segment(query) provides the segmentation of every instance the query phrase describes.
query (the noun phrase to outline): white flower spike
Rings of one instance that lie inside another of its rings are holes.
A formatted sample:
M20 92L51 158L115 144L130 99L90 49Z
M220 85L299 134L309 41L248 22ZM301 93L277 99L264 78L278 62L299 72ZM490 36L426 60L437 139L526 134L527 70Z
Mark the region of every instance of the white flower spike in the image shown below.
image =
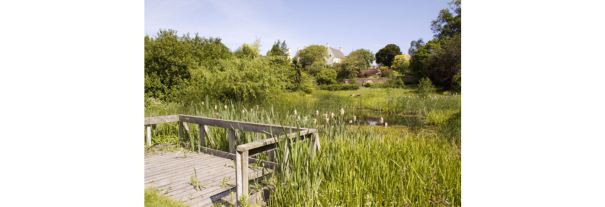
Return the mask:
M341 116L344 115L344 109L342 107L340 111L341 112Z

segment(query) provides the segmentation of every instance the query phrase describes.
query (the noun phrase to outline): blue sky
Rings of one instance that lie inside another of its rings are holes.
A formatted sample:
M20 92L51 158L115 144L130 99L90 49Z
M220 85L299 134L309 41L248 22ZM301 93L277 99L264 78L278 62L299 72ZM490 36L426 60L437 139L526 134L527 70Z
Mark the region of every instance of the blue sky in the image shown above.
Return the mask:
M256 37L261 38L261 53L264 55L278 39L285 40L292 52L296 54L296 49L313 44L322 45L329 43L330 47L337 48L342 47L345 55L356 49L365 48L375 53L387 44L397 44L406 55L411 41L422 38L426 41L432 39L433 34L430 28L431 21L437 17L440 10L448 7L449 0L411 0L389 1L291 1L269 0L248 1L240 0L181 0L169 1L145 0L145 35L155 36L159 29L173 29L178 31L179 36L185 33L196 34L206 37L220 37L225 45L233 51L244 43L252 43Z

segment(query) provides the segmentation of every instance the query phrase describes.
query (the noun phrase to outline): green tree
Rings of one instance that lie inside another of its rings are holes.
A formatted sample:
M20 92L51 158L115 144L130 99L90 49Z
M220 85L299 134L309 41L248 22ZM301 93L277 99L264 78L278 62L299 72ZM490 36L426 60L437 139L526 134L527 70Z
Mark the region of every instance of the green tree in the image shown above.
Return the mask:
M265 54L268 56L286 56L288 55L287 46L285 42L286 41L282 42L278 39L277 42L274 43L271 49Z
M410 64L411 56L406 54L402 54L404 55L399 55L395 56L393 64L393 68L398 71L402 73L405 73L408 69Z
M365 64L364 63L364 67L357 67L360 69L367 69L376 58L375 57L374 53L366 49L359 49L350 53L347 57L352 56L362 59Z
M415 40L411 41L410 46L409 50L408 48L408 53L410 56L414 56L415 53L414 52L419 48L425 45L425 43L421 37L419 40Z
M377 63L381 63L386 66L392 66L392 64L396 55L401 55L402 53L400 47L394 44L388 44L383 48L378 51L375 56L376 56L376 61Z
M319 61L315 61L317 62L314 62L310 65L306 65L308 66L304 68L305 71L311 75L315 76L326 69L328 66L325 62Z
M419 81L418 88L418 93L423 96L425 96L431 93L433 93L435 92L435 88L431 81L428 77L424 77Z
M255 58L259 56L259 52L257 48L254 46L249 45L245 43L243 45L236 49L237 50L233 53L235 57L240 58L247 58L251 59Z
M431 25L431 29L435 35L434 36L435 38L439 38L441 39L454 37L456 35L461 35L461 0L454 0L447 4L451 7L448 9L443 9L440 11L437 19L432 21ZM451 9L456 15L452 14Z
M307 47L299 52L299 60L305 69L308 65L311 65L316 62L320 62L326 64L327 62L325 58L328 56L328 52L326 47L322 45L312 45Z
M320 84L325 84L327 85L336 83L337 73L335 70L331 69L326 69L317 75L317 83Z

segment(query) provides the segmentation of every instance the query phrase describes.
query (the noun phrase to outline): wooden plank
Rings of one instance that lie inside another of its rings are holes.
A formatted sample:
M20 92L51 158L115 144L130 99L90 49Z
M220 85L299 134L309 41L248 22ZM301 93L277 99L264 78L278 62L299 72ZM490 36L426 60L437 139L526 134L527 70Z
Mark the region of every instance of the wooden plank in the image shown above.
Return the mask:
M229 143L229 152L231 153L235 153L235 129L229 129L228 133Z
M298 133L296 132L292 132L294 133L290 133L286 136L282 135L277 138L270 138L253 142L248 143L240 145L237 146L237 151L244 151L249 150L260 147L273 144L282 139L286 137L291 138L297 137ZM307 129L305 130L301 130L300 135L302 136L307 134L311 132L311 130Z
M249 183L248 174L248 155L249 151L243 151L241 157L242 155L241 161L242 161L241 165L241 169L242 183L242 195L247 196L248 196L248 181Z
M205 147L206 147L205 140L205 135L206 133L204 129L205 126L203 125L198 125L199 127L199 138L200 146Z
M170 115L168 116L150 117L145 117L144 125L150 125L164 123L180 121L179 120L180 115Z
M146 143L149 148L151 145L151 127L152 126L148 125L146 127Z
M236 191L236 197L238 207L240 202L239 202L243 195L242 182L243 184L242 169L242 153L244 152L236 151L236 186L237 190Z
M267 152L268 158L269 161L274 161L274 151L269 151Z
M269 134L273 133L274 134L283 129L296 129L296 127L284 126L257 123L238 121L211 118L194 116L184 115L179 115L180 119L178 120L191 123L224 128L230 129L234 129L253 132ZM306 129L305 127L300 129Z
M179 141L184 141L183 138L183 123L185 122L180 122L179 125Z

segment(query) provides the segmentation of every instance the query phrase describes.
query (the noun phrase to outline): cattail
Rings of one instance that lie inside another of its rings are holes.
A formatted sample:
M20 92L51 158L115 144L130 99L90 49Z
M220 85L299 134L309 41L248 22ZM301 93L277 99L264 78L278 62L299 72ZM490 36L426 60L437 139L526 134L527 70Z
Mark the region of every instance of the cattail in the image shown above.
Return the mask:
M245 110L242 110L242 114L246 113L245 112Z
M299 117L298 115L297 120L300 121L300 116Z
M328 118L328 114L324 114L325 118Z
M218 114L220 113L215 113L216 116L220 115Z
M204 102L202 102L202 105L204 105Z
M297 111L295 109L294 111L294 115L297 115Z
M224 106L225 110L227 110L227 105Z
M326 123L330 122L329 121L329 118L326 118Z
M214 109L216 110L217 109L217 105L215 105Z
M388 124L389 123L385 123L385 130L387 128Z
M384 123L384 120L382 116L380 119L380 122L381 124Z
M250 111L253 112L253 108L251 108Z
M331 118L334 118L334 114L335 113L331 112Z
M304 122L308 121L307 120L307 116L304 117Z
M348 122L351 124L354 122L351 120Z
M353 121L356 121L356 116L354 114L353 119Z
M344 115L344 109L342 107L340 111L341 112L341 116Z
M257 110L260 108L258 107L260 106L256 105Z
M319 116L319 113L317 109L316 112L316 116Z
M313 122L314 122L315 125L317 122L317 120L315 118Z

